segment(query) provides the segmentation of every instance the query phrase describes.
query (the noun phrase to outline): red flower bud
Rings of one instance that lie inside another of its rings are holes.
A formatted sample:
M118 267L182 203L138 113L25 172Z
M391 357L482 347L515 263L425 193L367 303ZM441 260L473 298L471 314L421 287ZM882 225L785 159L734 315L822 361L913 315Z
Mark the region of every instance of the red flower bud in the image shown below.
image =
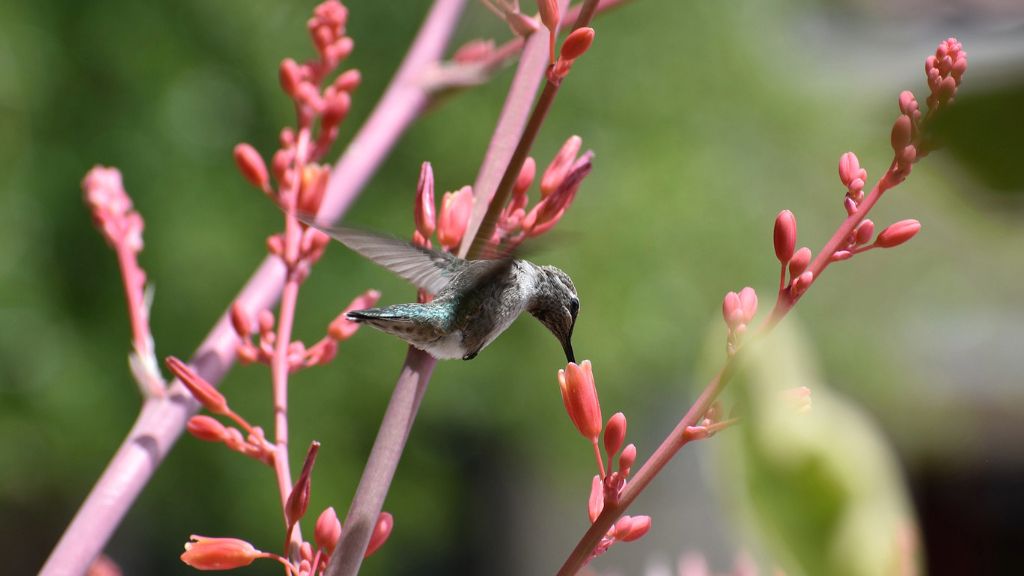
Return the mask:
M894 123L891 134L891 145L895 153L899 154L907 146L912 142L912 124L910 118L905 115L901 115Z
M439 242L446 248L452 250L460 244L472 212L474 199L471 186L465 186L458 191L445 193L442 200L442 204L438 222L437 233Z
M246 566L250 564L256 559L265 555L249 543L240 539L230 538L211 538L192 535L191 542L185 543L185 551L180 557L183 562L194 568L201 570L227 570Z
M230 312L231 321L235 331L240 337L245 338L251 333L251 326L248 316L242 307L240 301L235 301L232 305Z
M328 557L332 553L341 535L342 526L333 507L328 507L319 516L315 526L314 537L317 546L324 550Z
M367 558L377 551L387 540L393 529L394 523L393 516L387 512L381 512L376 523L365 553L363 558Z
M560 52L560 58L570 62L582 56L590 47L593 41L595 33L593 29L588 27L582 27L575 30L570 34L563 43Z
M265 190L267 188L269 180L266 166L260 154L250 145L246 143L240 143L234 147L234 157L240 171L245 178L252 184L258 188Z
M196 415L189 419L186 426L188 432L198 439L209 442L221 442L225 439L227 432L226 427L217 420L207 415Z
M876 239L875 245L884 248L889 248L897 246L904 243L912 238L920 231L921 225L919 221L912 219L908 219L894 223L881 232Z
M301 473L293 487L285 505L285 513L287 524L291 526L300 520L306 513L308 506L311 488L311 473L320 445L319 441L313 441L308 450Z
M801 275L810 263L812 255L811 250L806 247L801 247L794 255L789 262L789 270L790 278L793 279Z
M613 456L617 453L624 441L627 428L627 420L623 413L617 411L609 420L605 429L604 438L605 448L610 465Z
M628 475L630 469L635 462L637 454L637 450L634 444L631 443L624 448L619 458L619 470L624 475Z
M644 515L634 517L624 516L615 524L616 538L625 542L634 541L644 536L651 529L651 517ZM624 522L627 518L628 522Z
M795 244L797 236L797 228L796 219L793 213L788 210L783 210L776 216L774 231L774 247L777 258L783 266L788 263L794 254Z
M588 499L588 513L591 523L595 522L603 509L604 505L604 483L599 475L594 475L592 482L592 486L590 495Z
M421 166L421 170L418 182L414 210L414 218L416 229L424 239L428 239L433 234L436 227L435 209L434 178L430 162L424 162Z
M170 356L165 359L166 365L185 386L190 392L206 409L215 414L224 414L228 412L228 406L225 397L221 394L209 383L178 358Z

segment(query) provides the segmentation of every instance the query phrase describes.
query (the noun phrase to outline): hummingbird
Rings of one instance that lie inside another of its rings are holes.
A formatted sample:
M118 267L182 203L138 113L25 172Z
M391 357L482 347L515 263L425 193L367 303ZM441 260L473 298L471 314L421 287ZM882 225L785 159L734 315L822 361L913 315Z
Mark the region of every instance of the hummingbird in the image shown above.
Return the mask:
M398 304L347 312L347 318L395 336L439 359L472 359L506 329L524 310L534 316L558 339L569 362L575 362L571 339L580 304L575 286L567 274L554 266L540 266L528 261L507 256L493 259L466 260L444 252L414 245L395 238L346 227L326 227L307 222L356 252L435 296L431 302Z

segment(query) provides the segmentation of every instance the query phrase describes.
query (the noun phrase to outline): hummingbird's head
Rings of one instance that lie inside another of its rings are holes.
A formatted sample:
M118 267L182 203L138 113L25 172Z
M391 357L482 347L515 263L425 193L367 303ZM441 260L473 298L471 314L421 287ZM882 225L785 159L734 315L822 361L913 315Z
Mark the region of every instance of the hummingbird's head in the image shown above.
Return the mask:
M571 339L580 304L574 284L567 274L561 270L552 266L542 266L538 275L538 283L533 297L527 310L551 331L561 343L568 362L575 362L571 343Z

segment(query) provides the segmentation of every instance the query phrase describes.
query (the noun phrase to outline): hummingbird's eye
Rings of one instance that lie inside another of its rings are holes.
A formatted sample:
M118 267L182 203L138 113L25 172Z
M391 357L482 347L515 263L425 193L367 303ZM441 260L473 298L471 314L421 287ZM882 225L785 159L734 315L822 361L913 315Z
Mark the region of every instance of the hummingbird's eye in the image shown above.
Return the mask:
M579 303L578 299L574 298L570 300L568 308L571 315L574 319L577 315L579 310Z

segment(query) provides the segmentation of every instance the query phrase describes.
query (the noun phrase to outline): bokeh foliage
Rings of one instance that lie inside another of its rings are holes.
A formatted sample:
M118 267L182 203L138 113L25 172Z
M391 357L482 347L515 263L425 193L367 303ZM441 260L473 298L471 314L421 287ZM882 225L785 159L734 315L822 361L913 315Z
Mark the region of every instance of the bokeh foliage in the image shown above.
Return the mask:
M279 227L279 213L235 172L230 147L243 139L268 152L293 112L277 87L277 62L311 54L303 23L314 3L242 0L164 2L17 0L0 4L0 514L0 542L13 574L34 572L132 422L139 402L126 363L129 335L115 261L88 221L77 182L95 162L118 166L147 226L142 262L157 290L152 319L159 354L189 355L264 254L264 238ZM642 461L693 398L704 327L716 320L723 292L752 284L768 303L777 275L769 238L775 212L790 207L799 217L801 243L818 248L843 214L835 164L842 151L855 150L872 177L888 165L888 132L899 89L923 90L922 61L938 41L956 32L973 58L959 104L985 118L991 108L980 95L998 93L1019 103L1020 91L986 83L985 63L972 50L992 37L983 26L966 30L936 22L890 39L876 27L915 21L915 13L880 14L868 5L746 0L730 3L640 0L596 22L597 40L566 83L535 150L541 166L573 132L597 153L595 168L555 237L534 257L571 272L583 301L576 337L577 355L593 360L605 412L625 411ZM1019 255L1024 246L1017 195L991 196L986 184L1020 192L1014 164L977 151L1009 123L950 118L951 150L926 159L877 211L876 223L918 217L926 228L906 247L834 267L797 309L826 381L875 414L909 466L938 461L950 470L993 457L1019 467L1022 449L1012 433L993 435L992 421L1021 422L1020 361L1012 346L1022 321ZM442 362L435 375L385 508L396 514L396 532L365 574L544 573L561 561L584 528L591 459L563 415L554 378L562 353L539 324L523 320L472 363ZM186 438L176 447L114 539L109 551L130 573L186 574L176 557L189 533L238 536L270 548L281 540L280 514L270 471L226 451ZM346 344L332 366L294 376L292 403L295 465L311 438L324 443L314 478L311 510L347 507L405 350L383 334L365 332ZM484 87L459 95L416 123L370 184L347 221L399 234L412 233L411 203L420 161L432 161L441 190L472 182L510 77L507 72ZM650 559L697 546L721 564L746 542L732 530L711 534L693 527L692 518L721 515L714 503L681 509L681 493L706 494L705 484L675 484L668 474L658 495L638 501L636 513L656 513L653 533L597 565L635 573ZM429 3L351 1L350 29L357 46L350 63L364 73L343 141L372 109ZM412 289L343 249L331 248L303 289L295 334L312 342L351 296L370 286L383 290L385 304L412 299ZM270 423L269 374L261 367L239 367L223 383L234 407L254 421ZM481 6L471 2L457 41L507 33ZM690 470L703 458L686 451L672 470ZM1002 139L1001 157L1020 158L1019 143ZM270 564L247 573L273 573Z

